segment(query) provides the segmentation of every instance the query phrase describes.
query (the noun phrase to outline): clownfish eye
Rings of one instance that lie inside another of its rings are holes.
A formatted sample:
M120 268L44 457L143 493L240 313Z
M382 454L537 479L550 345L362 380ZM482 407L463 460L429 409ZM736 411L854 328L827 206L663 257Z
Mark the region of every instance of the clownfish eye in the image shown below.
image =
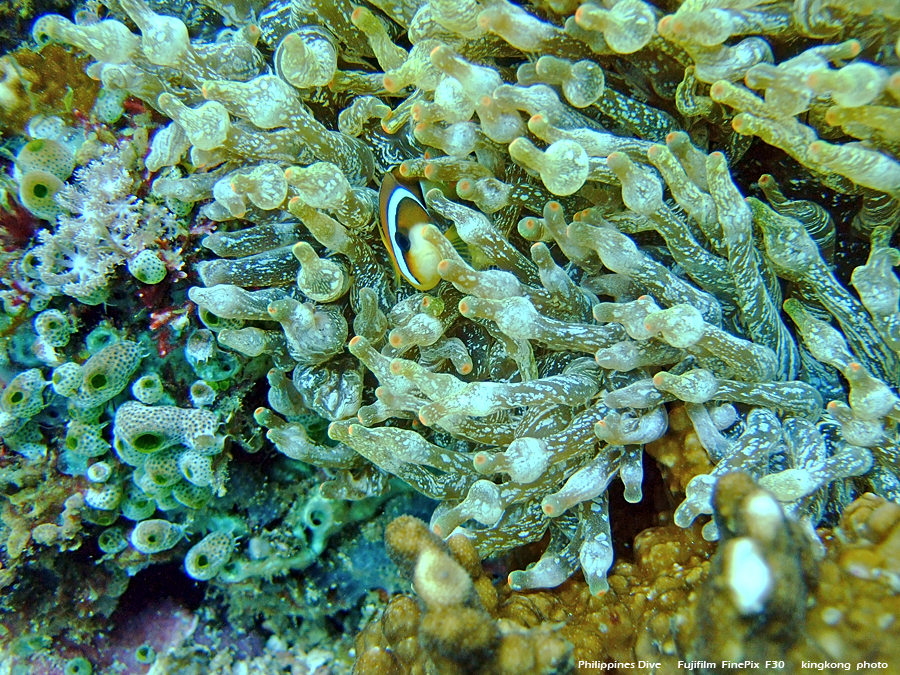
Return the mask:
M409 252L410 248L410 242L408 237L403 232L397 231L394 234L394 239L398 248L404 253Z

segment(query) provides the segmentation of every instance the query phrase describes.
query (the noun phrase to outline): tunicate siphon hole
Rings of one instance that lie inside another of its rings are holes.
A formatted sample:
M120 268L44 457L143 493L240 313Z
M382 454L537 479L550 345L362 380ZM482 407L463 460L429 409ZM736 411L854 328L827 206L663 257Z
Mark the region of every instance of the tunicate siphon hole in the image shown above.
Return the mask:
M152 646L148 644L144 644L135 649L135 659L138 663L145 664L152 664L155 659L156 653Z
M93 464L88 468L86 476L89 481L93 483L102 483L107 481L110 477L112 473L112 468L108 462L100 461Z
M197 408L202 408L210 405L215 401L216 393L214 389L206 382L202 380L198 380L191 385L189 393L192 404Z
M211 328L217 327L220 322L220 317L212 313L205 309L200 308L199 313L199 317L203 323L207 326Z
M51 173L37 169L33 169L26 172L19 180L19 200L23 206L35 216L44 220L53 221L62 209L54 200L53 196L63 187L63 182Z
M70 361L59 366L53 371L51 379L52 387L57 394L68 397L74 395L81 385L82 376L80 366Z
M233 538L230 534L222 532L215 532L208 535L189 550L184 561L185 569L189 576L194 579L204 581L211 579L218 574L230 557L233 545Z
M64 675L91 675L92 671L92 665L85 657L76 657L67 661L64 670Z
M131 389L133 396L142 403L146 405L151 405L159 401L164 394L163 386L158 374L154 373L148 375L144 375L134 382Z
M134 521L141 521L151 517L156 509L156 504L144 496L137 494L130 494L121 505L122 514L124 517Z
M102 389L108 385L108 379L104 374L99 373L94 375L90 379L90 385L93 389L97 390Z
M15 173L18 177L23 178L35 170L48 173L51 177L50 184L66 181L71 175L75 165L74 158L70 149L58 141L47 138L38 138L31 141L21 148L16 157ZM47 197L47 192L42 195L34 194L40 198ZM40 180L36 183L46 185L44 181Z
M99 326L90 332L85 339L85 345L88 351L93 354L108 346L119 339L113 330L104 326Z
M121 552L126 548L128 544L121 527L111 527L100 533L97 540L98 546L103 553L108 554L113 554Z
M134 448L142 452L151 453L159 449L163 443L162 437L157 434L151 433L144 433L139 435L134 439L133 444Z
M54 318L49 318L45 315L57 313L55 310L49 310L38 315L34 322L34 329L40 341L44 343L36 354L48 364L56 359L48 358L44 351L48 347L58 347L65 346L68 342L70 333L65 325L59 322ZM29 306L34 306L31 302ZM47 303L42 303L45 307Z

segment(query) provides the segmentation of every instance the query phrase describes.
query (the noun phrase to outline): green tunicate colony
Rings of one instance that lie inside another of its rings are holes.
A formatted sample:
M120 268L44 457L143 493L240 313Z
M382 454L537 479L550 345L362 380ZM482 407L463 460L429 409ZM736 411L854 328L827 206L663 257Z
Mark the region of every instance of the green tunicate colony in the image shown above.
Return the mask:
M23 448L22 438L40 438L32 421L52 400L63 401L69 415L60 446L64 465L83 475L88 483L81 496L89 511L86 520L107 526L98 535L98 548L110 559L130 549L148 557L170 551L193 533L182 524L191 513L205 508L213 498L223 446L218 415L212 410L157 404L170 398L157 372L134 378L148 352L141 343L121 338L118 332L102 325L85 338L88 357L81 363L72 360L56 364L47 382L40 367L19 372L0 393L0 412L7 427L3 438ZM66 348L74 331L73 323L58 310L45 310L34 319L36 337L54 350ZM203 566L206 581L213 577L230 554L231 546L210 549L213 563ZM137 400L126 400L129 390ZM48 390L56 399L47 397Z

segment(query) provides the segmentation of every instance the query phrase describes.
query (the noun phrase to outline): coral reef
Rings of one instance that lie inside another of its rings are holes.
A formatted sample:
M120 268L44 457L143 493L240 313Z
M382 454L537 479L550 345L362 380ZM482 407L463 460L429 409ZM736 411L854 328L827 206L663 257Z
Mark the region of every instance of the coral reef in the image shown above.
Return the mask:
M609 672L627 673L753 672L753 668L726 668L721 661L782 662L791 673L803 669L803 662L871 663L863 672L875 672L898 659L896 640L884 640L871 622L890 632L898 610L894 556L883 553L898 532L900 509L896 504L867 493L849 505L837 528L819 530L826 549L821 560L801 527L789 517L772 494L759 487L746 473L731 473L716 484L715 517L724 536L718 547L702 539L698 525L685 530L674 525L646 529L634 541L634 562L616 562L609 575L610 592L593 596L587 583L575 577L555 591L513 591L508 584L492 587L468 544L454 537L449 540L450 552L432 553L441 565L422 554L441 546L422 531L425 525L398 519L387 531L388 542L402 566L411 571L417 598L397 595L357 638L356 675L419 672L456 672L457 663L469 657L471 637L446 631L465 615L465 604L450 605L456 610L438 622L428 619L438 606L428 583L440 571L441 589L464 587L477 598L482 618L467 617L471 632L488 624L495 634L495 656L480 655L485 672L596 672L593 662L610 664ZM560 640L569 645L568 659L547 670L530 656L533 648L544 654L560 654ZM515 641L518 660L503 660L503 641ZM754 584L748 570L758 560L767 583ZM419 554L413 566L405 560L413 550ZM466 584L458 581L462 571L470 578ZM462 672L480 672L477 667L467 666ZM614 663L635 665L617 668Z
M58 637L69 616L78 640L105 621L132 580L156 565L204 585L235 628L273 633L273 647L227 658L298 668L339 615L343 634L331 653L337 670L347 663L347 633L374 612L371 596L335 571L378 548L379 512L409 490L435 502L427 526L408 518L387 529L387 547L421 599L398 598L359 640L358 672L570 672L579 661L636 660L674 669L680 659L868 658L893 649L856 638L851 610L824 611L827 626L849 621L846 645L827 640L809 610L835 582L894 616L881 588L896 583L892 504L900 501L900 282L894 272L900 167L893 123L900 94L896 8L864 2L685 3L472 0L248 2L114 0L36 19L30 33L38 48L0 58L0 100L10 165L0 179L9 230L2 258L0 437L3 441L2 577L18 658L90 658ZM23 601L41 569L85 593L67 557L98 564L97 608L49 621L46 602L27 612ZM193 662L182 637L137 655L163 669ZM515 561L501 592L481 569L483 560ZM567 601L601 631L542 624L563 617ZM637 536L631 561L620 520L663 525ZM379 565L368 590L395 591L393 574ZM648 494L658 465L672 510ZM294 630L302 644L277 643Z
M880 553L896 533L899 512L894 503L867 493L849 505L836 529L820 531L826 550L821 560L800 526L790 518L774 495L759 487L745 474L736 473L723 478L716 487L716 519L723 537L696 602L696 626L690 653L693 660L785 660L787 669L801 669L803 662L839 662L860 664L859 669L875 672L900 658L895 640L884 640L871 627L873 622L890 635L898 607L891 565ZM749 568L759 563L758 574L747 574ZM707 672L725 672L721 666ZM762 583L745 583L754 577Z
M121 152L108 152L78 171L75 184L62 187L56 197L56 202L62 209L55 231L42 230L39 235L40 244L31 251L33 258L31 262L46 290L52 293L64 293L81 301L95 304L101 300L113 268L127 261L129 270L135 278L146 283L160 283L167 270L161 259L148 248L158 240L173 240L178 231L175 218L165 207L145 203L135 198L133 185ZM168 251L168 265L174 272L181 268L179 251ZM163 276L148 268L155 260Z
M391 522L384 535L391 556L413 581L420 604L403 595L396 596L385 610L380 623L372 623L357 639L358 658L353 672L360 674L416 672L467 673L490 673L500 675L531 675L574 672L571 644L551 629L540 627L530 631L511 623L501 624L489 612L498 608L497 592L488 576L483 575L477 553L470 541L461 535L453 535L446 544L427 529L424 522L411 517L403 517Z

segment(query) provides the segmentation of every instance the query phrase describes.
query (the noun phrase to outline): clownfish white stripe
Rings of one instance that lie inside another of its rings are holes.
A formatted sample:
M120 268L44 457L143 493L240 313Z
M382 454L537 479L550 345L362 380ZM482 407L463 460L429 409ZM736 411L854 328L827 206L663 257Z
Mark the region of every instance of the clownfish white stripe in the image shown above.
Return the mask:
M391 194L388 200L386 214L386 224L390 245L392 249L393 258L400 269L401 274L417 284L422 284L406 263L406 256L409 252L408 247L405 251L398 241L398 225L397 216L401 209L403 200L410 199L424 210L424 206L414 193L404 186L398 185ZM401 236L407 237L407 234L401 232Z

